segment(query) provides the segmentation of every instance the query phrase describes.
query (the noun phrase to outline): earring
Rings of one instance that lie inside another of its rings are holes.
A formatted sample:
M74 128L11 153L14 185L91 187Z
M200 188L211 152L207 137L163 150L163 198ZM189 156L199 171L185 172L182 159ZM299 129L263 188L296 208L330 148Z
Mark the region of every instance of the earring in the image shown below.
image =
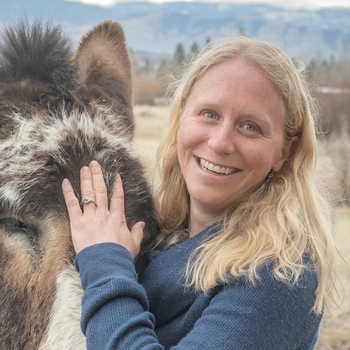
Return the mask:
M272 169L271 170L268 175L266 181L266 183L269 183L274 175L274 173Z

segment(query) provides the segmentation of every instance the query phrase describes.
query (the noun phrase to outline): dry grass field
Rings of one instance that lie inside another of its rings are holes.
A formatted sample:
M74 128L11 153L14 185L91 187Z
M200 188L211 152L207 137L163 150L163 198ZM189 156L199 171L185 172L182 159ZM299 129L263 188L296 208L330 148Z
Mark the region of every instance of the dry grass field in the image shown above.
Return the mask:
M136 127L135 134L135 143L137 150L141 156L141 160L144 164L149 173L151 177L153 167L154 167L156 151L160 140L167 125L168 107L162 106L135 105L134 110Z
M343 303L341 307L330 311L326 311L321 326L319 340L316 349L319 350L350 350L350 282L349 277L350 255L350 208L338 208L336 215L336 224L335 237L338 249L342 257L338 256L337 263L337 273L339 277L338 286L340 293L340 300L344 299Z
M350 208L339 208L336 213L336 224L335 237L339 251L343 258L338 257L337 262L337 269L339 277L339 281L340 299L345 299L340 309L336 308L330 311L326 311L321 326L318 343L315 350L350 350L350 284L349 277L350 255ZM136 148L140 154L142 162L145 164L150 180L152 177L152 169L154 165L156 149L166 127L168 108L163 106L135 106L136 133L135 138Z

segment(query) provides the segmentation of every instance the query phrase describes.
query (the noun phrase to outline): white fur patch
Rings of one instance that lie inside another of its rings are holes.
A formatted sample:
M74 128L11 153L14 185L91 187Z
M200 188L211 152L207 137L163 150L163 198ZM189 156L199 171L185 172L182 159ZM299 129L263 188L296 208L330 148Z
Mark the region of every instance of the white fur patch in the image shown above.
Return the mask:
M69 266L57 276L57 289L56 298L52 309L50 322L48 326L47 339L44 345L43 343L39 349L40 350L86 350L86 344L85 337L80 329L81 307L81 302L83 294L83 290L81 284L79 275L73 266Z
M20 199L19 193L18 192L13 184L12 184L10 178L9 181L0 188L0 198L2 198L9 202L11 206L14 206Z
M39 115L33 115L29 118L17 113L12 114L9 122L14 128L7 138L0 141L0 169L2 177L0 195L0 201L4 201L14 208L20 208L23 196L33 183L42 181L42 175L40 171L45 165L46 160L45 155L54 157L56 161L64 166L67 156L62 151L61 146L74 141L77 148L91 147L92 153L94 152L94 141L96 137L104 139L105 147L99 151L98 157L102 158L107 150L125 149L128 156L134 159L139 158L134 151L130 134L120 118L107 108L100 108L93 118L89 114L74 111L69 114L62 108L61 114L54 119L46 119Z

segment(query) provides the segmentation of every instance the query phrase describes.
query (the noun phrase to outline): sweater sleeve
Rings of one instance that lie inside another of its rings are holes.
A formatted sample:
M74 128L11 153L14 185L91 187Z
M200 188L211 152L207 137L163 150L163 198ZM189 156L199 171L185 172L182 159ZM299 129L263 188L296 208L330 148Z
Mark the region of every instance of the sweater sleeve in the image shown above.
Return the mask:
M196 321L191 331L172 348L172 350L210 350L214 349L227 350L272 350L313 349L320 320L311 310L314 302L317 279L315 272L306 270L297 285L291 286L275 280L271 275L270 270L266 268L261 271L260 278L253 286L243 278L215 290L212 296L204 297L206 305L198 308L204 310L201 315L196 315ZM154 317L149 311L148 302L145 290L137 281L135 270L131 256L126 249L116 244L104 243L84 249L77 256L76 265L81 274L82 284L85 291L82 303L82 314L81 327L87 338L87 349L100 350L114 349L123 350L154 350L163 349L154 331ZM197 298L195 303L203 303L203 298Z
M104 243L85 248L77 255L75 263L77 269L80 273L83 289L81 328L87 339L87 350L123 349L128 350L136 349L159 350L164 348L158 342L154 330L154 317L148 310L148 302L146 294L143 288L137 281L135 268L130 253L122 246L111 243Z

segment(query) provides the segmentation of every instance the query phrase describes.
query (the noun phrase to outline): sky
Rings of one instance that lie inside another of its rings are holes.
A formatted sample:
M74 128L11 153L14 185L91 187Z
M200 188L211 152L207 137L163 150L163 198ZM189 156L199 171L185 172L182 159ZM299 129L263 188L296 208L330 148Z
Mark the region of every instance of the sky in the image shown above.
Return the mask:
M316 8L337 7L345 7L350 9L350 0L290 0L292 1L284 0L221 0L222 2L228 2L240 4L255 3L271 4L274 5L295 8L311 8L318 9ZM129 2L133 0L66 0L87 4L98 5L102 7L108 7L112 6L117 3L124 2ZM176 0L148 0L157 3L161 3L170 2ZM220 0L201 0L206 2L219 2ZM183 1L194 2L196 1L190 0L181 0ZM199 2L200 0L197 0Z

